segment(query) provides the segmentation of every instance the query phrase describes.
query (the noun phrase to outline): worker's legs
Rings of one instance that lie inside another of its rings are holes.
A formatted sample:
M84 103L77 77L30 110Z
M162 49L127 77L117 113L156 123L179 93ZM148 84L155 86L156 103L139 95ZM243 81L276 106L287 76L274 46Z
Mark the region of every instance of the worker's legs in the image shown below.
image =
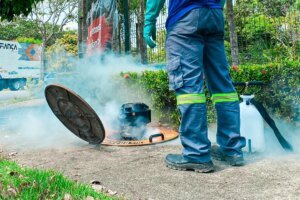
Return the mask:
M207 136L207 130L206 107L203 86L203 52L204 44L203 37L197 33L197 29L199 16L199 8L190 12L173 27L168 33L167 42L166 46L167 50L168 65L167 68L169 77L170 89L176 91L177 102L181 117L181 123L179 131L183 149L182 153L184 158L190 162L201 163L209 162L211 160L210 153L210 146L211 144Z
M224 23L223 14L221 10L216 9L211 11L210 16L212 22L211 25L211 31L205 36L204 59L204 68L207 85L210 92L217 111L217 123L218 127L217 134L217 142L226 155L243 155L241 150L245 145L245 138L240 136L240 117L239 100L231 79L229 74L228 63L225 52L223 36L224 38Z

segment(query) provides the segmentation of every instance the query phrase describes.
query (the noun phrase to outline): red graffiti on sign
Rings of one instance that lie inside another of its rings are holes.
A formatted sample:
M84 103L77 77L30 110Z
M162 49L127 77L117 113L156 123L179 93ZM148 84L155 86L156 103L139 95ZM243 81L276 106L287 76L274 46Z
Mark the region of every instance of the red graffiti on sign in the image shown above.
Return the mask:
M112 32L111 34L112 27L107 24L105 17L99 17L94 20L88 28L87 48L88 55L96 51L103 51L105 47L106 43L112 39Z

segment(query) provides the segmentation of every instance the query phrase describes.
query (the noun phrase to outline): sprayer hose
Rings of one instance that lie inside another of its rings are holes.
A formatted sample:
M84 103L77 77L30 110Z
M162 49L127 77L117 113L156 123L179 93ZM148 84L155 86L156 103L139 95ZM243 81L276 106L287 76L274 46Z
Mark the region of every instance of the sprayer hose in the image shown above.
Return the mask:
M250 100L250 101L256 108L264 119L272 129L273 130L276 137L283 148L284 149L287 151L293 151L293 147L292 146L282 135L276 125L275 122L270 116L267 112L264 106L260 103L253 99Z

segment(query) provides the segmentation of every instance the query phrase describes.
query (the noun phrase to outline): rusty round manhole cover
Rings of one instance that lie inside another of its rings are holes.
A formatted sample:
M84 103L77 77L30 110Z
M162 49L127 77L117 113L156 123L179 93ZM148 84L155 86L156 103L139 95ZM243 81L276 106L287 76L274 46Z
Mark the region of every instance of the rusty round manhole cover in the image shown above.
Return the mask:
M87 102L86 102L78 95L74 92L60 85L48 85L45 90L45 96L48 103L52 111L61 122L72 132L77 136L82 139L92 144L101 144L105 137L105 130L103 125L100 119L96 113Z

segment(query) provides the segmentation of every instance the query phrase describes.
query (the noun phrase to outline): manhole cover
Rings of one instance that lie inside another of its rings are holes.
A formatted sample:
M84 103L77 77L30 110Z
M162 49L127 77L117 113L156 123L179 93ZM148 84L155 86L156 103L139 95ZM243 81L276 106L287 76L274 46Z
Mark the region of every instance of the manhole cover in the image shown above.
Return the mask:
M77 136L82 139L92 144L100 144L104 140L105 136L105 130L102 123L100 119L94 110L90 107L88 103L84 101L81 97L74 92L60 85L48 85L45 90L45 96L48 103L52 111L61 122L72 132Z
M175 139L179 136L178 132L170 128L162 127L152 127L158 129L157 133L151 135L147 138L146 138L139 140L122 140L114 139L107 137L105 139L102 144L104 145L111 146L122 146L126 147L135 146L140 146L157 144L167 142ZM118 134L117 131L116 134Z

